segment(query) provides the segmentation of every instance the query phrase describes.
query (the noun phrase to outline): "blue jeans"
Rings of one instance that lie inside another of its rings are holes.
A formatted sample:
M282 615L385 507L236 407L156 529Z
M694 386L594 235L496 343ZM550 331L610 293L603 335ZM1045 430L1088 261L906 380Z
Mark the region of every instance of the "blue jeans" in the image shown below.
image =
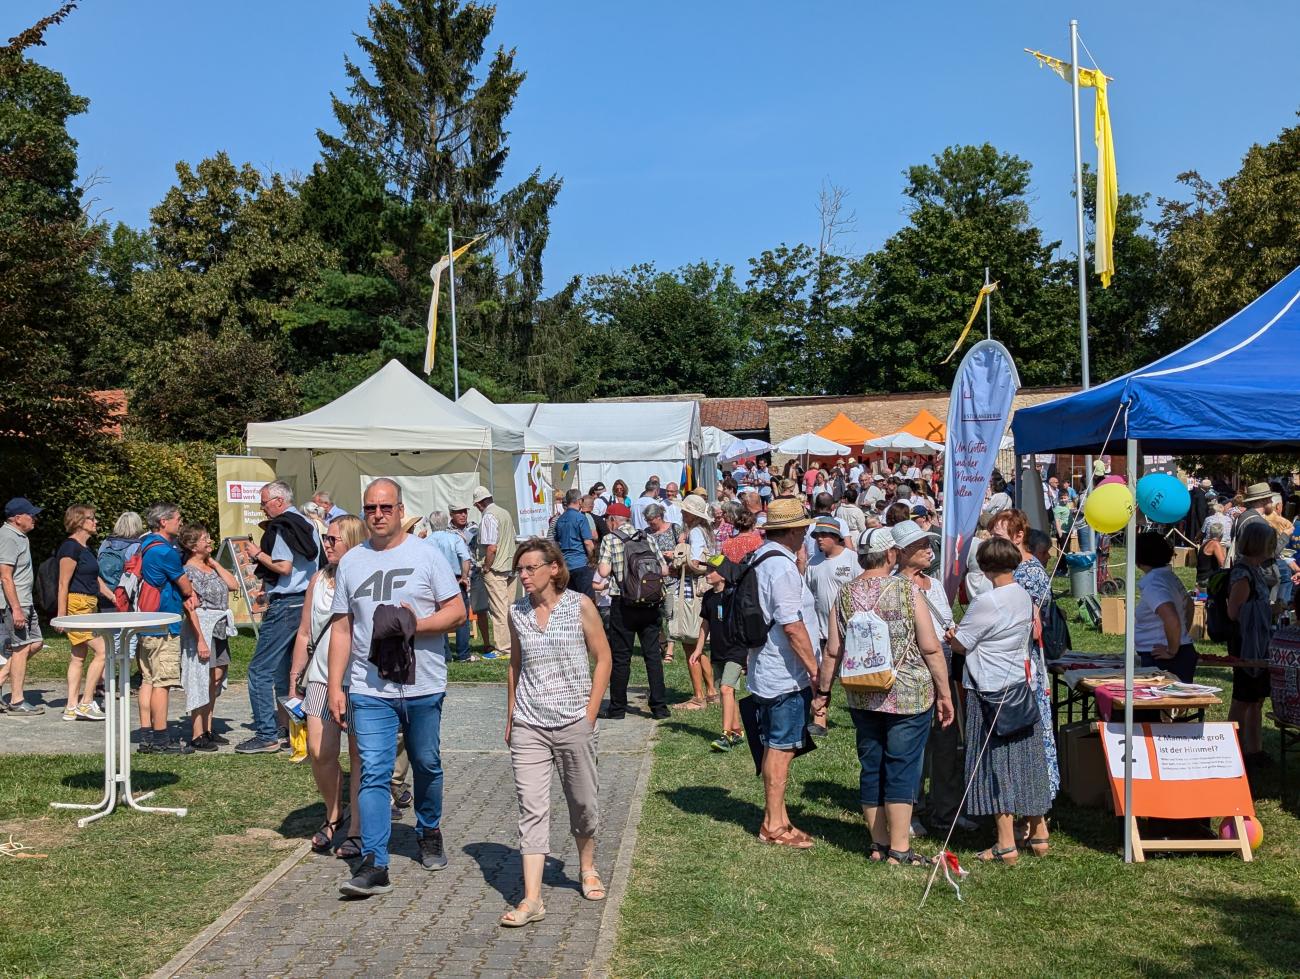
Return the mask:
M918 714L898 714L871 710L849 709L856 731L857 749L861 768L860 781L860 800L862 805L875 807L891 803L915 803L919 789L925 748L931 729L933 707Z
M470 642L469 601L467 587L461 587L461 596L466 608L467 616L466 621L455 631L455 661L467 661L470 656Z
M252 710L254 735L263 740L275 740L278 728L276 709L277 697L288 696L288 674L293 646L303 611L303 595L271 600L260 624L257 643L247 671L248 692Z
M383 698L358 694L349 694L351 733L356 739L361 762L359 801L363 855L373 855L376 867L387 867L389 858L388 849L391 830L391 805L390 784L393 774L399 728L404 735L406 751L413 779L414 807L417 817L417 833L440 827L442 808L443 774L440 757L440 727L444 693L414 697Z
M1278 601L1287 606L1291 605L1294 589L1289 560L1280 558L1276 560L1279 576L1279 585L1277 597Z

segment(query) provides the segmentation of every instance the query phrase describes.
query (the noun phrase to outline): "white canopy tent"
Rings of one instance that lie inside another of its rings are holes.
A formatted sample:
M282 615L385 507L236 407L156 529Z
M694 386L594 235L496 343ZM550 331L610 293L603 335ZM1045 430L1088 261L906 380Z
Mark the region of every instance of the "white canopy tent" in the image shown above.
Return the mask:
M523 431L497 427L457 406L393 359L368 379L330 403L304 415L280 421L248 424L246 439L249 451L274 461L278 477L290 479L301 498L318 487L329 490L340 507L359 512L363 487L379 476L395 477L402 486L408 514L422 513L468 497L479 482L489 486L498 502L510 510L516 505L511 458L525 450Z
M879 437L865 443L865 450L874 450L908 452L913 454L936 455L943 451L943 444L924 439L907 432L898 432L893 434Z
M634 497L652 474L659 477L662 483L679 482L687 465L694 466L703 454L703 436L697 401L652 402L621 402L509 404L497 406L545 438L578 444L577 485L584 489L599 480L609 486L616 478L624 479Z
M454 403L460 408L482 419L497 428L520 431L523 439L524 451L540 453L547 464L578 461L578 444L572 441L557 441L542 435L520 420L518 416L493 402L475 388L470 388Z

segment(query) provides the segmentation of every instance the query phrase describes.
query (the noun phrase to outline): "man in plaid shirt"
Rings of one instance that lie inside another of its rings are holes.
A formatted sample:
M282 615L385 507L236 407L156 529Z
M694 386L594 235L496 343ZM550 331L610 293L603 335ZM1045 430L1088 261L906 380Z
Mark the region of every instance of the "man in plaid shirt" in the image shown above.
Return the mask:
M597 572L606 582L611 597L609 633L613 661L609 705L600 715L609 719L623 719L627 708L627 690L634 640L639 639L646 666L649 689L649 705L653 718L669 717L663 673L663 654L660 642L660 604L648 605L625 604L621 598L621 587L626 571L626 542L641 533L627 525L631 515L629 508L618 502L609 504L605 515L610 531L601 541Z

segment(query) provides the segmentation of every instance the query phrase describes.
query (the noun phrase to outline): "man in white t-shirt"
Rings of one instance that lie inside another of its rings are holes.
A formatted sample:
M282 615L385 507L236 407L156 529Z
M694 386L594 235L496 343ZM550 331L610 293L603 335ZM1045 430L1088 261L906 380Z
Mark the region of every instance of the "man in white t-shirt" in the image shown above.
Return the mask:
M391 891L388 874L391 788L399 730L403 735L414 783L414 800L421 865L435 871L448 866L439 822L442 814L442 770L440 758L440 724L447 677L445 636L467 619L454 573L437 549L401 530L405 517L400 487L392 480L380 477L366 488L362 509L370 540L346 553L337 566L328 662L328 707L333 719L356 739L361 761L360 806L363 860L353 877L339 887L344 895L366 897Z
M822 644L829 633L830 615L842 587L862 571L855 552L844 546L845 534L838 520L832 517L817 517L811 528L817 551L808 563L804 578L813 596Z
M785 792L791 760L806 738L811 698L810 684L818 666L804 617L804 585L795 554L809 522L798 499L776 498L767 509L766 542L752 555L763 617L771 623L763 646L748 651L748 685L757 707L759 738L765 749L762 766L765 797L764 818L758 834L761 842L805 849L813 847L812 837L791 825L785 803Z
M633 501L631 509L632 516L631 521L634 528L643 531L647 528L647 523L644 512L646 506L659 503L659 483L657 478L653 477L645 483L643 492L640 497Z
M678 484L669 482L664 488L665 496L661 504L664 508L666 518L669 523L679 527L683 525L681 506Z

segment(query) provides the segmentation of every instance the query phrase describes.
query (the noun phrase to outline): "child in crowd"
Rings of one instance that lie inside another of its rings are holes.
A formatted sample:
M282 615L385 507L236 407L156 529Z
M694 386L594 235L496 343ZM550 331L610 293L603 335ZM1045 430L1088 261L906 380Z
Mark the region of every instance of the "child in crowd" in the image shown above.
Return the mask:
M714 751L724 752L745 741L737 703L737 693L748 653L744 648L731 648L726 645L722 625L724 613L724 598L727 587L735 581L730 577L737 566L729 562L720 554L707 560L711 568L704 580L711 587L702 596L700 629L696 644L689 661L691 665L697 664L704 654L705 642L709 641L710 657L716 683L721 690L722 732L719 738L710 743Z

